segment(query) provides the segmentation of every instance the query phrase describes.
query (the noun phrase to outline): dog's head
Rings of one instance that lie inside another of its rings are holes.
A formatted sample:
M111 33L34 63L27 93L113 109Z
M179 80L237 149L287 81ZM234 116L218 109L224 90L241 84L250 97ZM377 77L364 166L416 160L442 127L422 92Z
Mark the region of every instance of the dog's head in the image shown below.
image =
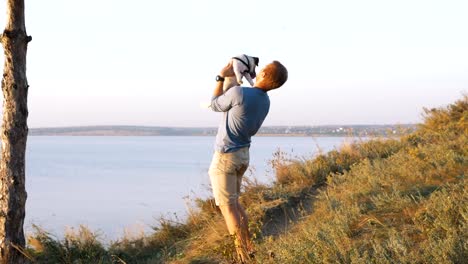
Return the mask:
M253 61L254 65L252 68L252 69L249 73L252 79L256 78L256 66L258 66L259 62L259 58L257 57L251 57Z
M257 57L252 57L256 66L258 66L259 62L259 58Z

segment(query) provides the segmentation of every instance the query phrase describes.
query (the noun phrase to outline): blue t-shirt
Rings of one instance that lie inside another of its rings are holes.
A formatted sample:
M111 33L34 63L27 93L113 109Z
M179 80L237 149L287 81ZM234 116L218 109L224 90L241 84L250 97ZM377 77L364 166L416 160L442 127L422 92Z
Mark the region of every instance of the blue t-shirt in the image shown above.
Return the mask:
M223 94L217 97L213 97L211 104L212 111L223 112L223 117L218 129L215 146L215 150L222 153L226 153L233 152L241 148L250 146L251 141L251 137L257 133L268 113L270 105L269 97L265 91L257 88L250 88L237 86L231 88Z

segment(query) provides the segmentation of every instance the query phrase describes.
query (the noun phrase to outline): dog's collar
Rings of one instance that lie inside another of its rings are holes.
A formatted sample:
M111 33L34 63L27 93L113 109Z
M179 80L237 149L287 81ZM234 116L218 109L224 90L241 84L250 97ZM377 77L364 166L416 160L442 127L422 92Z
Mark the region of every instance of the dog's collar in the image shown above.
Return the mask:
M247 56L247 55L244 54L244 56L247 61L248 62L243 61L242 59L237 57L233 57L233 59L235 59L243 63L247 68L247 70L243 72L245 73L249 73L250 71L250 62Z

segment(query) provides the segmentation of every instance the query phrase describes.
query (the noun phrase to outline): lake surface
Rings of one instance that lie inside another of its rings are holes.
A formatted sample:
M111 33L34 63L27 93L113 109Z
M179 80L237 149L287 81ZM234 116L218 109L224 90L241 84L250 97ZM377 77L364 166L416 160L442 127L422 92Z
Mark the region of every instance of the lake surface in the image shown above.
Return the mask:
M104 240L115 239L123 235L125 229L135 232L140 230L149 231L151 226L157 225L156 219L162 216L183 219L186 214L188 201L193 198L210 196L209 179L207 173L213 152L214 137L86 137L32 136L28 138L26 174L28 198L25 225L26 232L30 232L32 224L38 225L60 237L63 233L66 227L76 227L83 223L94 230L98 230ZM309 158L319 150L328 151L342 144L347 139L339 137L254 137L251 149L251 166L254 170L252 176L263 182L268 183L273 181L273 174L268 162L279 148L293 156Z

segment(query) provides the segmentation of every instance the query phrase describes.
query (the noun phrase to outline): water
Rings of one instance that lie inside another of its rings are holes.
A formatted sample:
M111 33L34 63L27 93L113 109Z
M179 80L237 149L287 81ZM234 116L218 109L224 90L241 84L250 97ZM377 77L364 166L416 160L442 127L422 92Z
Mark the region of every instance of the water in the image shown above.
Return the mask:
M125 229L149 231L151 226L157 223L156 219L162 216L183 218L186 213L187 198L206 197L210 195L207 171L212 157L214 137L54 137L28 137L26 183L28 195L25 228L30 233L32 224L38 225L60 237L66 227L76 227L82 224L99 231L103 239L115 239L121 236ZM255 169L252 176L263 182L271 182L273 178L268 162L278 148L299 157L310 157L317 152L317 146L324 152L340 145L346 139L337 137L321 137L317 138L299 137L254 137L251 149L251 166Z

